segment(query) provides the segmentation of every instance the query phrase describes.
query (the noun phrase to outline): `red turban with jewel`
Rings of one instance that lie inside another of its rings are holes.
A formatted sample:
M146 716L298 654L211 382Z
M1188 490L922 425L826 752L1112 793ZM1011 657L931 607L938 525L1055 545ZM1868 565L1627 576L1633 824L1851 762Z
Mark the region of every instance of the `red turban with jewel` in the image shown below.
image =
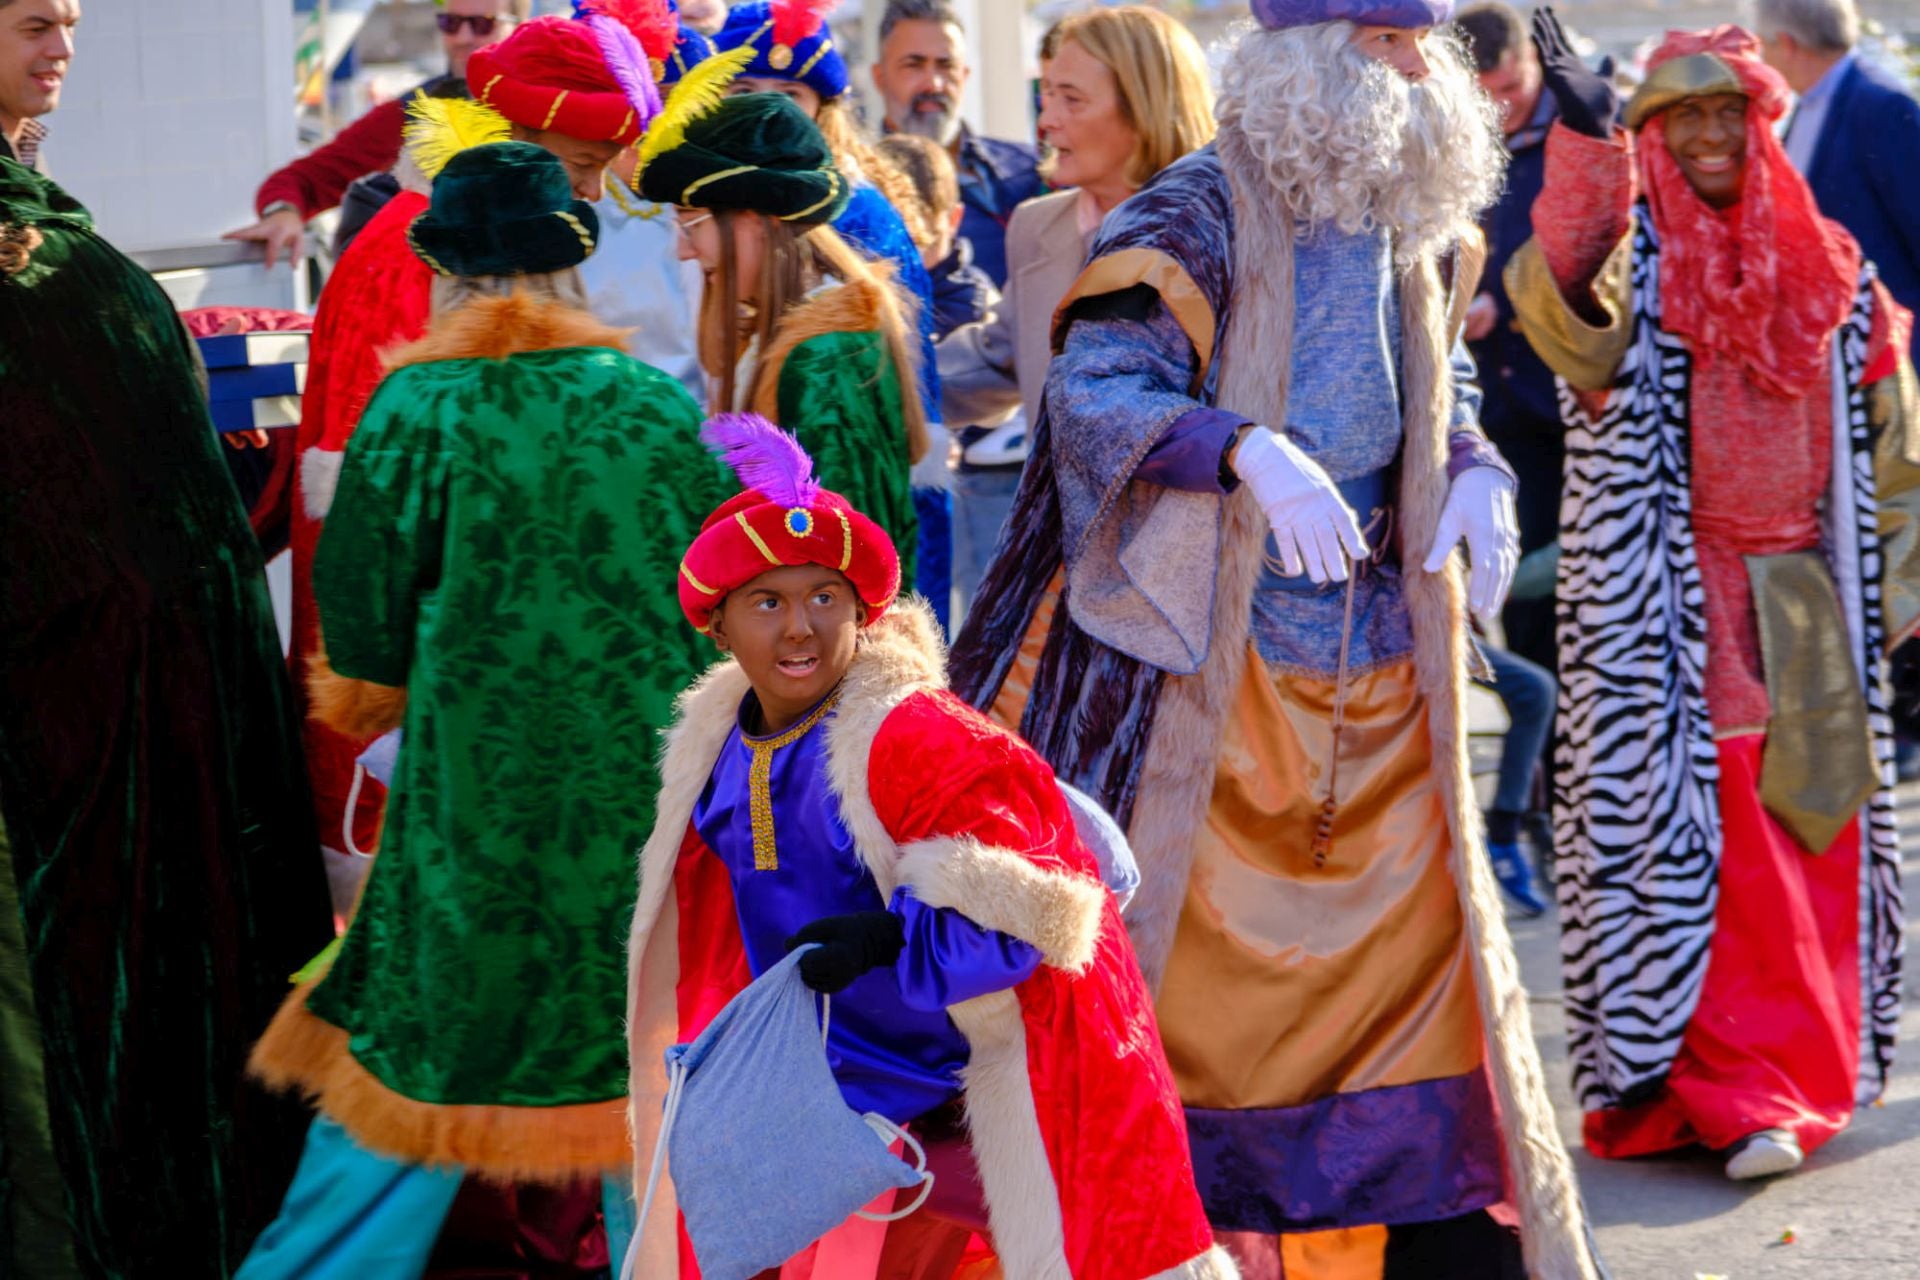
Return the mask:
M901 584L897 551L886 532L842 497L821 487L812 475L812 461L794 438L756 414L728 414L714 418L702 430L702 439L722 454L747 489L712 512L683 559L678 580L679 603L690 623L703 634L709 630L711 615L729 593L774 568L812 564L835 569L848 578L867 610L866 624L876 622L894 602Z
M554 131L581 140L629 144L637 140L662 107L656 80L661 61L671 53L674 31L665 0L589 0L572 20L549 15L519 25L504 41L476 50L469 58L467 81L475 97L523 128Z

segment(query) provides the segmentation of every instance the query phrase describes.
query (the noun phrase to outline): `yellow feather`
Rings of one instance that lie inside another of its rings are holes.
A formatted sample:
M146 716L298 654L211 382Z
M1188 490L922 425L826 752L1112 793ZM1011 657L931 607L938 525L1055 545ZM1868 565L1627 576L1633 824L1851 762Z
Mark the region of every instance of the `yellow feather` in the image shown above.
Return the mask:
M681 144L690 125L714 110L724 98L728 87L754 59L755 49L747 45L708 58L690 69L668 95L661 112L650 124L640 143L635 178L653 159Z
M404 127L405 142L415 161L429 179L435 178L454 156L473 147L510 140L511 127L506 118L484 104L466 99L436 98L418 95L407 104L408 119Z

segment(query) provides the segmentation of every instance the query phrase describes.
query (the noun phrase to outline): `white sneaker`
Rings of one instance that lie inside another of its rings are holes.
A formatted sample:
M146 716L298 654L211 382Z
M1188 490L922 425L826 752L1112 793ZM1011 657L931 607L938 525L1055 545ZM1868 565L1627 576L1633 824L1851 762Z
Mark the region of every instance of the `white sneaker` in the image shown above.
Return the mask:
M1798 1168L1806 1157L1795 1137L1785 1130L1771 1129L1752 1134L1737 1146L1725 1164L1726 1175L1734 1181L1749 1180L1778 1175Z

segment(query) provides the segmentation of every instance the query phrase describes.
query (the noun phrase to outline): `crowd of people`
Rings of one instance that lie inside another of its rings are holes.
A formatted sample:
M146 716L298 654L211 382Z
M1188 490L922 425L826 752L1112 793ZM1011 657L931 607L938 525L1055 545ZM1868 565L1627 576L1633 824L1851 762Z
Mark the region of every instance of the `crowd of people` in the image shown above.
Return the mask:
M246 310L184 316L47 173L50 115L76 50L77 0L0 0L0 1269L22 1277L616 1276L658 1280L1602 1279L1606 1274L1554 1116L1505 917L1558 909L1572 1083L1596 1157L1707 1148L1737 1181L1790 1172L1883 1090L1893 1058L1905 926L1892 802L1899 650L1920 626L1920 401L1912 350L1920 255L1919 102L1863 55L1853 0L1756 0L1754 30L1671 31L1631 73L1588 63L1553 12L1438 0L1260 0L1213 54L1153 5L1092 6L1053 25L1040 47L1037 141L981 137L962 122L967 32L945 0L889 0L871 73L881 109L863 125L824 0L590 0L537 19L509 0L439 0L448 69L267 178L241 239L292 262L320 211L341 209L335 263L312 317ZM221 444L193 337L292 327L311 332L299 427ZM1489 797L1468 768L1467 689L1494 687L1511 718ZM283 548L292 558L292 627L283 658L263 568Z

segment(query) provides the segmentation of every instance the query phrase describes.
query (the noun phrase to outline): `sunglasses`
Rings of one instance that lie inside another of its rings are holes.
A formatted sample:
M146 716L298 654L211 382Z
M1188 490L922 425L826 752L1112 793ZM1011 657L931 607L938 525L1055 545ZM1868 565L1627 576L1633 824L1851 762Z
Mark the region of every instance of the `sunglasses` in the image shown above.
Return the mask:
M446 35L456 34L464 24L468 26L476 37L483 38L492 35L499 21L498 16L472 15L461 15L445 13L437 13L436 20L439 30Z

